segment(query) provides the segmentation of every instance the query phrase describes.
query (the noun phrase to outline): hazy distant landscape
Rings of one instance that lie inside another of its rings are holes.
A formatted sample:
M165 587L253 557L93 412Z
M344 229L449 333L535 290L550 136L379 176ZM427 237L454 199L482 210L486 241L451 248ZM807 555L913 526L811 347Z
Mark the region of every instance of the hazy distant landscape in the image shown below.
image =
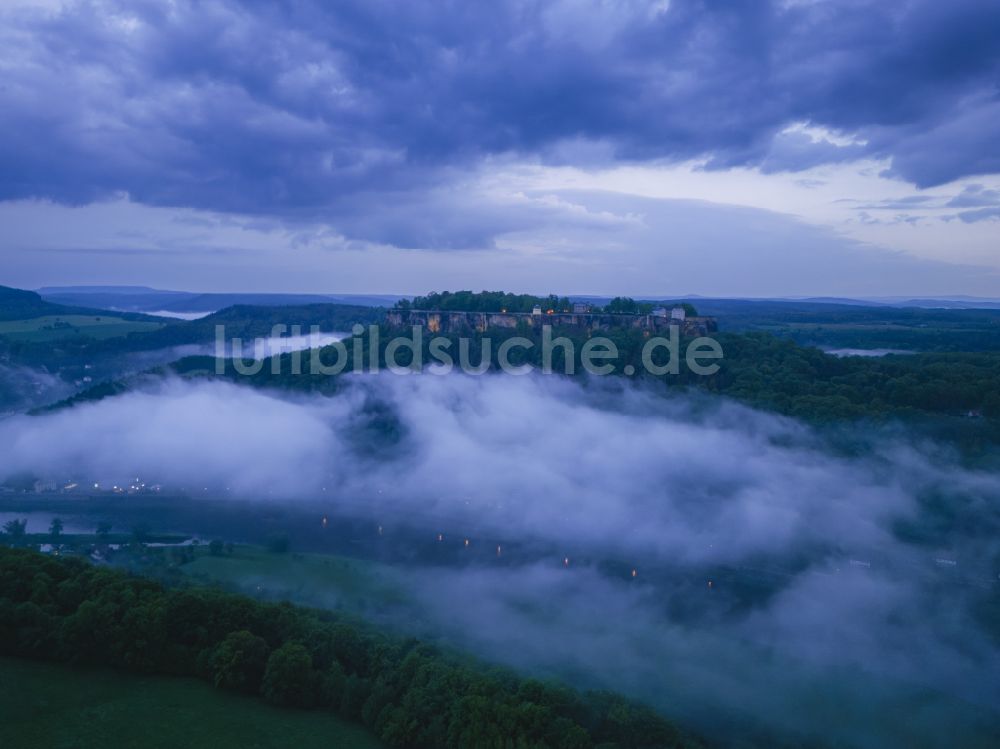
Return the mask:
M514 0L445 4L432 0L4 0L0 7L0 741L1 749L221 749L994 749L1000 745L1000 253L1000 6L993 0L759 0Z
M998 727L1000 649L997 391L1000 357L986 348L999 331L1000 311L864 307L818 303L699 300L697 313L714 312L728 357L714 377L461 374L407 378L391 374L293 375L289 344L253 377L211 363L217 320L265 339L274 324L313 315L331 330L375 323L381 337L365 329L363 359L384 358L392 333L381 306L236 306L194 321L170 320L104 337L83 326L42 349L18 334L40 318L7 322L7 366L59 387L30 392L31 416L16 393L7 393L0 512L10 545L35 547L153 578L173 589L210 585L263 601L281 600L337 611L397 638L409 637L583 690L611 690L649 705L702 740L727 744L739 736L756 743L938 746L959 738L963 746L987 746ZM802 335L876 343L894 335L924 349L904 355L836 356L796 343ZM985 350L972 354L936 348L953 330L980 337ZM642 334L610 331L625 352ZM73 325L78 318L45 308L46 317ZM38 297L7 291L37 312Z

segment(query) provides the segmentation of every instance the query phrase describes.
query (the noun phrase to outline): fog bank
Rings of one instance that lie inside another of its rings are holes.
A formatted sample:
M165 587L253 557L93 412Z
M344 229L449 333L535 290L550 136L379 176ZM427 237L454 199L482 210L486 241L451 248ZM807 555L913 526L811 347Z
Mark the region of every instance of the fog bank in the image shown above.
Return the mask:
M787 738L834 738L850 746L942 746L988 734L1000 699L1000 655L996 614L1000 476L964 469L942 448L869 432L860 435L870 450L848 455L802 424L718 400L657 393L614 380L585 383L547 376L383 376L344 377L345 387L333 398L279 394L219 382L160 380L131 393L40 416L18 416L0 423L0 478L22 473L78 481L140 478L168 489L233 497L233 501L314 504L388 524L405 522L453 537L496 538L541 550L530 562L463 566L409 565L396 572L411 599L399 624L425 636L437 636L521 668L570 678L580 685L613 687L648 700L668 714L729 738L747 730L777 731ZM609 574L610 563L635 570L634 576Z

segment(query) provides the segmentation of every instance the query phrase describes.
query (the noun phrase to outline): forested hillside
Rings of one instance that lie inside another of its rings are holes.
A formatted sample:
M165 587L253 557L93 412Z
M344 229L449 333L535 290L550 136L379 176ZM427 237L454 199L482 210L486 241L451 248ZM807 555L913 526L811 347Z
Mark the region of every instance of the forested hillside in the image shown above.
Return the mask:
M0 548L0 653L27 658L109 666L137 672L197 676L223 689L259 695L272 704L330 711L366 726L390 746L432 749L505 746L544 749L695 747L701 744L646 708L609 693L578 693L566 687L534 681L409 640L384 635L334 613L261 602L208 589L165 589L160 584L74 559L54 559L28 550Z
M1000 444L1000 352L940 353L877 357L838 357L766 333L716 334L724 352L717 374L700 377L681 365L678 373L655 376L644 373L641 351L647 340L640 331L616 330L605 332L620 352L613 376L624 377L623 369L631 364L637 373L631 379L727 396L754 406L820 424L866 420L903 420L928 429L935 435L977 451L989 444ZM333 393L337 388L338 375L309 372L307 356L302 374L294 374L288 356L273 370L269 364L253 375L238 374L229 360L223 364L226 377L246 384ZM534 343L532 350L511 349L510 363L515 366L526 364L542 369L541 336L528 330L489 331L489 346L481 335L471 337L469 360L478 365L485 351L493 369L499 371L497 353L502 342L516 335L524 336ZM203 357L177 361L169 370L180 374L215 376L216 362ZM566 336L575 342L574 376L585 376L579 356L587 337L576 330L556 330L553 335ZM380 330L377 356L381 370L386 368L385 348L394 331ZM568 370L561 348L554 349L551 369L560 373ZM324 365L336 363L338 353L328 346L317 354ZM362 367L369 368L371 339L364 335ZM350 372L354 366L353 347L347 346L343 371ZM408 350L400 349L395 363L406 367L411 361ZM424 365L433 363L425 335L422 354ZM458 351L457 336L450 336L452 356ZM107 393L94 393L82 397L99 397Z

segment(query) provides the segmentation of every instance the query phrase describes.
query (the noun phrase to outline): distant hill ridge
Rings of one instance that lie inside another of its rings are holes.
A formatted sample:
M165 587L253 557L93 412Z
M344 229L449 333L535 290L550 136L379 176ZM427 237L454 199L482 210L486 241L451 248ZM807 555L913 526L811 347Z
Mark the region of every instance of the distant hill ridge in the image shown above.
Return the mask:
M72 286L68 287L43 287L37 291L47 301L59 304L74 305L138 312L210 313L235 305L266 306L297 306L311 304L343 304L373 307L390 306L400 299L402 295L358 294L245 293L222 292L218 293L208 293L164 290L141 286Z
M38 293L4 286L0 286L0 320L14 320L53 315L76 313L76 310L44 300Z
M178 313L213 312L232 305L277 306L329 303L381 307L391 307L401 299L411 297L401 294L322 294L234 292L189 292L133 285L81 285L77 286L45 286L36 290L43 300L62 305L153 313L160 311ZM1000 309L1000 298L975 297L962 295L898 297L846 297L824 296L802 297L707 297L696 295L672 296L678 301L709 302L727 305L734 303L762 304L805 305L942 309ZM611 301L612 296L569 294L569 300L603 305ZM650 301L663 297L656 295L635 295L636 301Z
M0 285L0 320L4 321L29 319L48 316L71 315L112 315L131 320L154 319L140 313L110 311L105 308L90 306L80 306L76 304L64 304L43 298L39 293Z

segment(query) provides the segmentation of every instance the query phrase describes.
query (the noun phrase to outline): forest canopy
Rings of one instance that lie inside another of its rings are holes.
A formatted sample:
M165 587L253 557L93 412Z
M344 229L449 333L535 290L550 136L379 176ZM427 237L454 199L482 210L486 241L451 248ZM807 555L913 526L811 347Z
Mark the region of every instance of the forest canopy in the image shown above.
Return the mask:
M544 311L573 312L573 301L568 297L551 294L543 297L526 294L514 294L501 291L489 291L475 292L467 291L456 291L432 292L425 296L416 296L412 300L402 299L395 306L399 309L484 312L530 313L536 305ZM603 305L592 303L586 304L591 311L615 314L650 314L656 307L663 306L669 307L682 306L688 315L697 315L696 309L689 303L654 301L638 301L629 297L615 297Z
M200 588L173 589L105 567L96 567L78 558L55 559L29 550L0 548L0 654L34 659L107 666L137 672L199 677L221 688L257 695L277 705L330 711L366 726L389 746L433 749L487 746L533 749L640 749L702 746L650 709L607 692L580 693L564 686L525 678L419 642L383 634L347 617Z

